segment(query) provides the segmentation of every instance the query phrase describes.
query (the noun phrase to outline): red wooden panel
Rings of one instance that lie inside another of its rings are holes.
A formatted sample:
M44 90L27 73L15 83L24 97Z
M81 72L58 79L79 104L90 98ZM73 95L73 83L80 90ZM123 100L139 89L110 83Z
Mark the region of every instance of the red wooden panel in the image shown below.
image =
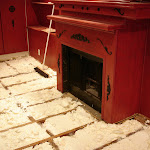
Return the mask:
M127 30L119 31L118 36L118 41L117 54L116 63L115 84L115 88L113 105L112 118L111 122L115 122L130 116L134 114L135 113L139 113L141 88L142 79L143 63L144 59L145 49L147 34L147 22L145 21L135 21L133 22L127 22L128 26Z
M150 48L149 44L150 38L150 29L149 27L149 32L147 42L147 50L145 58L144 69L143 80L142 87L141 102L141 106L140 113L141 113L147 116L148 117L150 117L150 96L149 92L150 86Z
M6 0L3 2L3 6L1 9L1 13L2 21L3 31L4 47L5 53L11 53L23 51L27 50L26 35L25 15L25 1L15 0ZM13 5L15 9L14 12L10 12L9 10Z
M29 29L29 34L30 50L30 55L34 57L34 58L38 60L42 63L43 61L43 59L45 48L47 38L47 34L46 32L38 31L31 29ZM58 45L58 42L56 38L56 36L54 33L50 35L49 43L47 53L47 55L46 59L45 64L50 67L54 70L58 69L57 68L57 53L56 49ZM40 49L40 51L41 53L39 57L38 53L38 49Z
M4 54L3 43L2 28L1 16L1 12L0 15L0 54Z
M30 55L33 56L33 57L41 62L42 62L44 54L44 50L45 46L47 33L39 31L34 30L32 29L27 30L29 31L29 35L30 49ZM40 57L38 54L38 49L40 49L41 53Z
M45 64L54 70L57 71L57 65L58 55L58 51L57 50L60 45L59 41L58 43L58 37L57 39L56 34L52 34L50 37L48 46L47 57L45 63Z

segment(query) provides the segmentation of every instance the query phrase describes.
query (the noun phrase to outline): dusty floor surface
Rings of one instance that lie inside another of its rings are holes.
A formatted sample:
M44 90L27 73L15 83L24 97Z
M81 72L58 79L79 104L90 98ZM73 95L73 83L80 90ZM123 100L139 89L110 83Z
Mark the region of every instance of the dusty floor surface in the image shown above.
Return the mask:
M150 133L149 120L146 121L144 125L136 120L128 120L122 124L108 124L98 119L100 118L98 113L93 113L91 109L76 98L67 93L63 94L56 90L57 80L57 74L51 69L47 67L43 69L51 76L48 78L44 78L34 71L34 67L42 65L33 58L29 56L25 57L20 57L0 62L0 150L9 150L20 149L33 150L31 149L40 150L92 150L96 149L111 150L150 150Z

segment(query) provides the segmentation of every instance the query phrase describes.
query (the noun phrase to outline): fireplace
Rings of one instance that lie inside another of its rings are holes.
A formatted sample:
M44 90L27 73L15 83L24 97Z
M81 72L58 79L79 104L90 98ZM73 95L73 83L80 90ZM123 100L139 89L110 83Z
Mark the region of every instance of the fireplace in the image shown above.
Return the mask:
M54 7L60 11L59 15L47 16L48 19L52 19L55 21L56 29L56 35L60 44L57 45L58 57L57 89L63 92L69 91L101 113L102 119L107 122L113 123L140 112L141 89L143 66L147 37L147 32L149 27L150 11L150 3L142 3L126 1L114 2L116 1L70 1L54 1L56 7Z
M62 44L62 49L63 69L63 88L64 92L68 92L67 91L71 93L92 107L98 111L101 112L102 91L102 75L103 65L103 61L102 59L83 52L67 46L63 45Z

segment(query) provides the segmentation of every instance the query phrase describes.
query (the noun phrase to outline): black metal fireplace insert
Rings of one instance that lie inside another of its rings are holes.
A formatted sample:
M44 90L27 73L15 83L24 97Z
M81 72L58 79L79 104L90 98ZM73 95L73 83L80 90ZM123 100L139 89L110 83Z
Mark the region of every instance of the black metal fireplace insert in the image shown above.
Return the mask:
M102 59L97 57L80 51L73 48L69 47L65 45L62 45L62 49L63 67L63 91L66 92L70 92L81 100L88 104L88 105L92 107L96 110L100 112L101 112L101 108L102 90L102 77L103 65L103 61Z

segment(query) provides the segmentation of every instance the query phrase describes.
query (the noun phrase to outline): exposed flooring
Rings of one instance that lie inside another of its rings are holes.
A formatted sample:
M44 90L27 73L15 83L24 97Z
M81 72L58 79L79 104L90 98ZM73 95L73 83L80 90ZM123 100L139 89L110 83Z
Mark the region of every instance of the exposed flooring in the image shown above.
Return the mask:
M57 85L57 74L51 69L45 66L44 69L50 76L49 78L44 78L34 71L34 67L38 66L42 67L40 63L33 58L23 53L23 56L17 55L6 57L0 57L0 150L20 150L24 149L29 150L33 149L38 150L91 150L98 149L96 150L104 149L108 150L110 149L125 150L133 150L133 145L134 149L137 150L150 150L150 129L149 125L150 121L142 115L137 114L128 119L122 124L121 123L115 124L107 124L102 121L99 113L69 93L65 93L63 94L56 89ZM139 140L144 141L144 145ZM142 140L138 137L142 136ZM127 147L123 149L122 146Z

